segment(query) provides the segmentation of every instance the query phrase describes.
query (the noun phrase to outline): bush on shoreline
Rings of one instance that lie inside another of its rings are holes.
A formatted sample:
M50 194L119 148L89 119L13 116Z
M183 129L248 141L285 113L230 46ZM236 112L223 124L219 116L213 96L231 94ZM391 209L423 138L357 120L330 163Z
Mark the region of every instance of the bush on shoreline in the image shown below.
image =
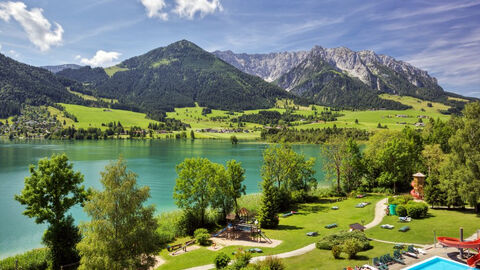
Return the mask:
M0 260L0 269L5 270L13 270L17 269L15 266L18 259L18 269L29 270L40 270L47 269L49 264L48 258L49 254L49 250L46 248L41 248L39 249L34 249L26 252L22 254L20 254Z

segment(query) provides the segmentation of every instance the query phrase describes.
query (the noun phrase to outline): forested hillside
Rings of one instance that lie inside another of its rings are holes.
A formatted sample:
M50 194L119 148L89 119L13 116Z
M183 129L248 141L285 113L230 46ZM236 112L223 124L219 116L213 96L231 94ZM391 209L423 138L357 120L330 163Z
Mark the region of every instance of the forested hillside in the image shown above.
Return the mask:
M265 108L274 106L277 98L290 98L294 96L279 87L266 82L260 78L242 72L192 43L186 40L182 40L165 47L155 49L143 55L128 59L118 65L118 71L108 78L96 69L65 70L59 74L69 78L94 84L98 94L103 97L114 98L118 99L120 103L131 108L137 108L143 111L154 113L158 111L171 111L175 107L194 106L195 102L202 106L218 109L231 110L239 110Z
M65 87L76 84L70 80L59 78L52 73L42 68L35 67L18 62L10 58L0 54L0 118L4 118L13 115L19 114L23 104L34 105L43 105L57 102L74 103L82 103L83 101L78 97L68 92Z

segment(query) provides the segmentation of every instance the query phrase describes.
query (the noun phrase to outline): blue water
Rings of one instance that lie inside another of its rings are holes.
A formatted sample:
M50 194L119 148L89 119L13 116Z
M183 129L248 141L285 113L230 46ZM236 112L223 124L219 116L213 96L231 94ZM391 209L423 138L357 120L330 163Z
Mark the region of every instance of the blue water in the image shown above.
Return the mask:
M475 268L470 268L469 266L456 262L446 259L439 257L433 257L435 258L431 259L425 261L420 264L419 264L405 269L412 270L466 270L473 269Z
M15 194L19 194L24 185L24 177L29 174L28 169L29 164L36 164L39 159L57 153L66 153L74 165L74 170L80 171L84 176L86 186L100 189L100 173L108 163L122 155L127 162L128 168L138 174L138 185L149 186L151 197L147 203L155 205L157 212L161 212L176 209L172 196L176 175L175 166L188 157L205 157L215 162L226 164L226 160L235 159L241 162L246 171L246 181L247 193L259 192L260 170L262 163L262 153L267 144L259 143L241 143L233 146L228 140L163 140L147 141L133 140L79 141L16 141L12 142L0 140L0 258L41 246L41 240L46 224L35 224L34 220L22 215L23 206L13 199ZM293 150L303 153L308 157L315 157L317 160L315 168L317 172L316 178L324 184L323 162L320 146L316 145L295 145ZM71 211L77 223L89 219L80 207L76 207Z

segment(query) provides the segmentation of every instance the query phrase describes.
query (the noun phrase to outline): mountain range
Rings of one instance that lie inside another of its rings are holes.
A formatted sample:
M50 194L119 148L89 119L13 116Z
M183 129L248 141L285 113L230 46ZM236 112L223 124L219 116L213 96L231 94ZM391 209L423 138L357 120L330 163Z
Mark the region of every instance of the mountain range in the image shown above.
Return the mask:
M230 51L218 51L212 52L218 57L247 73L261 77L265 80L270 81L295 94L306 97L325 105L352 106L345 99L345 95L362 96L358 94L377 95L381 93L388 93L400 95L406 95L428 100L442 100L445 96L445 92L438 84L436 79L430 76L427 72L402 61L397 60L392 57L375 53L367 50L356 52L344 47L336 48L324 48L316 46L309 51L287 52L264 54L236 54ZM375 106L366 100L362 102L364 106ZM370 102L374 100L369 97Z
M379 94L386 93L411 96L431 101L448 102L446 97L455 95L444 91L438 84L437 80L424 71L402 61L370 51L362 51L356 52L344 47L330 49L316 46L309 51L287 52L264 54L236 54L230 51L217 51L210 53L185 39L126 60L115 66L106 68L94 68L71 64L38 68L23 64L0 54L0 96L3 107L8 109L0 109L0 116L17 114L22 104L39 105L60 102L82 103L78 96L73 95L68 89L101 97L114 98L119 101L114 107L145 112L150 115L158 115L162 112L169 111L176 107L194 106L197 102L200 106L226 110L239 110L268 108L273 106L277 99L289 98L304 104L313 103L341 108L358 109L405 109L409 107L400 103L380 98Z

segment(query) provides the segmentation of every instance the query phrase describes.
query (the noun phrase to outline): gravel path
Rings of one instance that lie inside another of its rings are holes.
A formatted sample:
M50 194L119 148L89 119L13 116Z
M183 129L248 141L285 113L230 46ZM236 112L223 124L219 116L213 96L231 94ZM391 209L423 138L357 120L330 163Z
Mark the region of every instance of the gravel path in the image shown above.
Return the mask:
M365 224L366 229L369 229L378 225L381 223L385 215L386 215L385 210L385 206L388 201L388 198L384 198L386 199L383 199L378 202L377 203L375 207L375 216L373 221L366 225Z
M365 226L368 230L369 229L376 226L381 223L385 214L385 205L387 202L387 197L378 202L375 207L375 215L374 220ZM295 250L283 253L272 255L278 258L287 258L302 255L307 253L315 249L315 242L302 248ZM207 270L216 268L214 264L205 265L186 269L187 270ZM251 258L251 262L255 262L263 260L268 256L261 256L257 257Z

